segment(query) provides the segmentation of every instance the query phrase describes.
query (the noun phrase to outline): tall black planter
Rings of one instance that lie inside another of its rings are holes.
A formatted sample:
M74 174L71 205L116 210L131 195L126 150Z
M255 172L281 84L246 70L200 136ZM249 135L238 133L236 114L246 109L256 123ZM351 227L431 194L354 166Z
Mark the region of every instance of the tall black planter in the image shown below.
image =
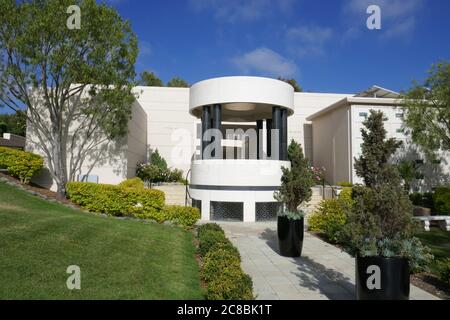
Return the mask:
M277 228L278 238L280 254L287 257L297 257L301 256L304 234L304 219L297 220L293 220L286 218L288 217L278 216Z
M409 263L407 259L403 258L365 257L356 257L356 288L358 300L409 300L410 280Z

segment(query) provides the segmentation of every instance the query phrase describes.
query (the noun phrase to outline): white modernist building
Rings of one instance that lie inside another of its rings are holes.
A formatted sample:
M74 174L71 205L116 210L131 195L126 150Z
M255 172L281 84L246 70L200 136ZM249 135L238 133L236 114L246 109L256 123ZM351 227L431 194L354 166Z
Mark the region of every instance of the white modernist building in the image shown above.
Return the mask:
M127 136L119 141L110 141L98 148L104 152L87 158L77 173L77 180L87 175L89 181L114 184L135 176L137 163L146 163L152 150L157 149L171 167L182 169L189 177L189 193L193 199L192 203L200 208L204 220L236 219L243 221L263 220L274 216L279 206L272 195L280 184L281 167L290 165L287 159L287 145L292 138L298 141L313 165L326 168L326 181L331 184L342 182L360 182L353 169L354 159L359 155L361 140L360 129L370 110L382 110L387 116L386 126L389 136L403 140L405 145L398 155L398 159L406 158L418 162L425 175L425 180L418 180L415 187L419 189L449 183L448 155L443 155L440 163L423 163L424 157L408 140L402 128L402 110L397 93L376 86L359 94L312 93L306 92L295 93L290 85L278 80L255 77L223 77L198 82L190 88L138 87L134 89L137 97L132 109L132 115ZM27 132L27 150L43 154L31 126ZM50 188L56 187L44 170L34 182Z

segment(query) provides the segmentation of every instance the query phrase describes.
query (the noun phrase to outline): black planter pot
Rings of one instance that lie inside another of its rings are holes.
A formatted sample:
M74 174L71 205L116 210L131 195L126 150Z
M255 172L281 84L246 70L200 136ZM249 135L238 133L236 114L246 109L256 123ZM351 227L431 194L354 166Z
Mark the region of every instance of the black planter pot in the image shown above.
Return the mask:
M410 279L409 264L408 260L404 258L364 257L356 257L356 288L358 300L408 300L410 291Z
M304 234L304 219L296 220L292 220L287 218L279 215L277 223L277 229L279 246L280 254L287 257L299 257L301 254L303 242Z

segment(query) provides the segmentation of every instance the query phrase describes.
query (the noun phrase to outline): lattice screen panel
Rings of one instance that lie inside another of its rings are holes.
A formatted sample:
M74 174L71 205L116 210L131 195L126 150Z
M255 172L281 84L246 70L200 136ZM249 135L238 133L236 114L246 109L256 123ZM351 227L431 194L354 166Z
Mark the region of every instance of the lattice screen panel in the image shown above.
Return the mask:
M243 221L243 202L219 202L211 201L210 206L211 220L222 221Z

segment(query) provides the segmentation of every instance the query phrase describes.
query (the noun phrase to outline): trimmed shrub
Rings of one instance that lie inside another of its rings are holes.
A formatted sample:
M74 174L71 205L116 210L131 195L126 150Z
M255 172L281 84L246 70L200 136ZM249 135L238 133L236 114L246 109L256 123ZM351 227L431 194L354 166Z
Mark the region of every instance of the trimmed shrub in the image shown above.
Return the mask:
M239 260L227 250L219 249L219 250L211 252L206 256L202 275L207 284L206 298L209 300L253 300L254 298L252 290L253 288L253 284L251 278L241 270Z
M439 271L440 279L448 285L450 285L450 258L448 258L445 260L440 262L439 265Z
M9 174L14 177L19 179L22 184L28 184L35 173L36 174L43 166L43 159L41 156L28 152L16 149L5 147L0 147L0 168L7 169Z
M220 226L214 223L201 225L198 229L198 233L200 245L198 250L204 259L201 275L206 284L206 298L210 300L250 300L254 299L252 290L253 286L251 278L243 272L240 266L240 255L238 251L225 236L224 232Z
M205 257L203 268L202 277L204 281L209 282L213 280L220 272L228 266L231 266L235 268L240 268L240 258L235 255L234 252L224 248L215 248L215 250L211 250Z
M140 189L144 189L144 183L139 177L136 177L122 181L119 185L119 186L124 187Z
M338 198L322 200L317 208L308 219L309 230L323 233L331 242L338 243L342 242L343 233L343 229L346 222L346 213L352 206L352 188L344 188L340 193Z
M201 237L203 232L212 231L216 231L222 233L224 236L224 232L223 230L218 224L214 223L206 223L208 224L203 224L198 227L197 230L197 234L199 238Z
M442 215L450 215L450 187L439 187L435 189L433 197L435 210L437 214Z
M210 250L209 252L213 252L217 250L226 250L229 254L233 256L240 261L241 261L241 257L239 252L237 248L229 241L225 242L220 242L214 245L213 246Z
M198 208L173 205L166 205L163 209L163 213L166 219L175 223L176 224L186 228L191 228L200 218L200 212Z
M227 244L231 242L225 237L225 236L223 232L211 231L204 231L199 238L199 252L202 256L206 256L207 253L215 246L222 244L226 245Z
M100 184L85 182L69 182L67 185L67 195L73 202L90 211L102 213L117 216L131 216L148 219L153 219L159 222L164 222L164 216L161 211L164 205L165 197L164 193L160 190L148 189L143 189L129 188L120 186L104 184Z

